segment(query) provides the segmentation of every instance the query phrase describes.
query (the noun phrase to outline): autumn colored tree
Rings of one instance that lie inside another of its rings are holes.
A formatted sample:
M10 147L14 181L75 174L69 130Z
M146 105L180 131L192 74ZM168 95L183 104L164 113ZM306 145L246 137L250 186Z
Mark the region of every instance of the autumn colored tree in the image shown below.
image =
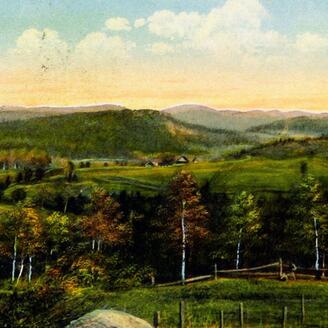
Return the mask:
M28 278L31 282L32 274L32 258L42 249L42 229L41 218L34 208L18 206L16 208L6 214L1 224L0 229L1 239L2 245L1 249L3 254L11 254L12 262L12 282L14 282L16 277L16 267L17 257L20 257L20 267L17 282L18 283L22 275L24 268L26 258L28 258L29 264Z
M22 149L11 149L13 150L8 150L0 152L0 163L3 170L8 169L11 167L15 169L23 168L28 167L32 168L39 167L45 168L51 163L51 159L47 152L41 150L35 149L30 150Z
M167 205L166 207L168 223L171 237L174 243L178 245L181 253L181 279L183 284L186 278L187 250L189 251L189 259L191 254L195 253L195 246L208 235L207 223L208 219L208 212L204 205L201 202L201 197L197 183L192 175L184 170L175 175L170 183L167 198Z
M97 251L101 252L103 244L114 245L124 243L130 232L129 225L123 222L123 215L120 209L120 204L111 197L107 192L99 188L93 191L91 198L90 214L84 219L84 226L87 237L91 239L92 250L95 251L97 243Z
M55 212L50 215L44 220L46 238L47 249L50 255L54 253L59 251L61 245L70 240L69 239L69 219L66 215L62 215L60 212Z

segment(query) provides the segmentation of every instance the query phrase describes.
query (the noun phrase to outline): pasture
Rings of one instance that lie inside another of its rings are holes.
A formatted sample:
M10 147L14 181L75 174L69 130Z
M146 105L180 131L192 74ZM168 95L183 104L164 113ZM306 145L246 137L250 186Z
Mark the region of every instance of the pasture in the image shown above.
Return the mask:
M303 327L326 327L328 323L328 311L326 307L328 299L328 287L326 283L302 281L284 282L263 280L221 279L217 281L203 282L185 286L171 287L158 287L138 288L125 291L108 292L94 288L75 290L51 310L51 320L60 326L67 323L85 313L100 308L108 309L112 308L125 311L151 322L155 311L161 311L161 328L179 327L179 302L184 299L186 306L185 314L186 327L219 327L220 311L224 311L225 327L239 327L239 303L243 302L245 314L245 327L281 327L282 311L283 307L288 306L287 327L299 327L301 322L301 300L303 294L305 301L305 319Z
M253 193L270 192L287 192L297 183L301 180L300 166L302 162L307 162L308 172L320 181L324 186L328 186L328 161L320 156L311 158L299 158L279 160L264 158L249 158L237 160L229 160L213 162L203 162L192 164L163 167L122 166L114 165L106 167L93 164L90 168L76 168L77 180L70 185L74 188L81 190L88 190L94 186L99 185L111 192L139 192L143 195L150 196L164 192L168 183L178 170L187 170L193 174L201 187L208 182L212 192L225 192L229 194L245 190ZM63 173L49 174L40 183L21 184L15 184L15 170L9 171L0 171L0 179L4 179L9 173L13 182L4 194L4 200L8 200L12 191L17 188L24 188L27 192L27 196L32 198L39 191L41 186L53 187L66 183Z

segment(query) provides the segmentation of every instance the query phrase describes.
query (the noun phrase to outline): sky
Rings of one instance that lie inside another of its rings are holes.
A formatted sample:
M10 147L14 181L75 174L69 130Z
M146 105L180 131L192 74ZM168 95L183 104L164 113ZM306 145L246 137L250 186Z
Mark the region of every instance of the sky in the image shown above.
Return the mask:
M328 110L328 1L324 0L105 0L0 0L0 104L33 106L40 105L78 105L110 103L121 104L131 108L161 108L184 103L199 103L218 108L268 108Z

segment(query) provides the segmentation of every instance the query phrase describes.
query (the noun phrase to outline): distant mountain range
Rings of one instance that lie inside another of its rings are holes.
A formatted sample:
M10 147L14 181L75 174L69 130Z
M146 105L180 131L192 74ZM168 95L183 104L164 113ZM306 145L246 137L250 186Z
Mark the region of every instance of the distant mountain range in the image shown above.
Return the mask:
M155 156L167 152L178 155L185 154L204 156L208 158L219 158L223 154L244 148L255 147L264 142L278 140L283 136L315 137L328 135L328 113L317 113L305 111L257 110L244 111L235 109L219 110L199 105L184 105L176 106L162 110L130 110L118 105L103 105L68 107L14 107L4 106L0 107L0 150L37 148L46 150L52 155L75 158L106 157L116 158L121 157L130 158Z
M18 106L0 106L0 122L18 120L23 120L38 117L56 116L61 115L76 113L93 112L97 112L113 110L121 110L126 108L120 105L110 104L105 104L103 105L98 105L76 106L53 106L28 107Z
M292 118L301 117L307 117L328 118L328 113L319 113L297 110L293 111L271 110L260 110L262 109L243 111L242 110L230 109L218 110L213 108L201 105L180 105L163 109L162 112L168 114L181 121L200 125L211 128L218 128L223 129L243 131L259 125L264 125L272 123L276 121L280 121Z
M328 113L319 113L297 110L293 111L271 110L265 110L259 109L246 111L235 109L216 109L202 105L186 104L171 107L161 110L161 112L169 115L176 119L186 123L200 125L208 128L229 130L244 131L253 127L266 125L278 121L299 117L306 117L327 118ZM102 105L70 106L47 106L33 107L11 106L0 106L0 122L18 120L23 120L38 117L43 117L63 115L78 113L89 113L127 109L123 106L114 104L104 104Z

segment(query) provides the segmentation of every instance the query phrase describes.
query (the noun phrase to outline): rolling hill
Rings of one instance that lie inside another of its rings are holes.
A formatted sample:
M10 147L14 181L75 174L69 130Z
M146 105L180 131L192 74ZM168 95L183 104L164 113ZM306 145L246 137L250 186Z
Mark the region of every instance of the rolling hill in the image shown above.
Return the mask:
M269 124L260 125L252 128L248 129L249 132L258 133L264 133L276 135L283 132L292 135L298 135L315 136L328 135L328 117L324 115L316 115L318 116L303 117L305 116L292 118L285 120L281 120L273 122Z
M302 116L312 116L313 113L302 111L291 111L267 110L252 110L248 111L230 110L219 110L200 105L180 105L161 110L165 113L169 114L173 117L184 122L198 124L210 128L216 128L241 131L244 131L255 126L271 124L276 121L289 119ZM328 117L328 114L321 114L321 116Z
M233 154L228 157L235 158L243 158L254 157L274 159L286 159L306 157L320 157L326 159L328 158L328 137L312 138L287 138L285 137L261 144L248 149L244 149Z
M257 140L247 134L234 131L210 129L203 127L180 122L169 116L156 111L146 110L116 110L69 114L58 116L35 118L24 121L20 120L0 123L0 149L6 149L37 148L46 150L52 155L74 158L106 157L113 158L123 157L130 158L147 154L155 154L166 152L177 154L208 154L214 149L236 145L254 144Z

